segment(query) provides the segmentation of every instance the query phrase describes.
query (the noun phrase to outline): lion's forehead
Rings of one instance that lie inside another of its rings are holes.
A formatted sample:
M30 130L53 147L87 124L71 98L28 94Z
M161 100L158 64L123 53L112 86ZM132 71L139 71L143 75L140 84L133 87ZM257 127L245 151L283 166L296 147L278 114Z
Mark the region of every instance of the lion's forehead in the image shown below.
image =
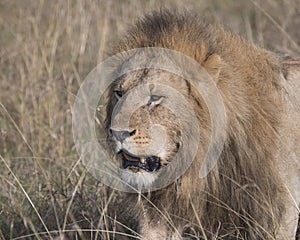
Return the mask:
M170 72L165 70L157 69L141 69L129 72L123 75L118 81L116 85L124 91L129 91L141 85L148 85L150 88L150 90L162 91L163 86L167 87L171 87L174 89L183 90L187 88L184 80L180 76L175 73Z

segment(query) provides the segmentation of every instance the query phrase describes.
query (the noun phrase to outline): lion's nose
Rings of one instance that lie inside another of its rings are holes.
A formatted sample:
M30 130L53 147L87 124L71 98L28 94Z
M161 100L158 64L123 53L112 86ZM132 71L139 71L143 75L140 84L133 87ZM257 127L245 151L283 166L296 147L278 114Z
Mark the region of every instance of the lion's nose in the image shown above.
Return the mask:
M136 131L136 130L131 131L131 132L124 130L114 130L110 128L110 134L115 137L118 141L122 142L127 138L131 137L131 136L135 135Z

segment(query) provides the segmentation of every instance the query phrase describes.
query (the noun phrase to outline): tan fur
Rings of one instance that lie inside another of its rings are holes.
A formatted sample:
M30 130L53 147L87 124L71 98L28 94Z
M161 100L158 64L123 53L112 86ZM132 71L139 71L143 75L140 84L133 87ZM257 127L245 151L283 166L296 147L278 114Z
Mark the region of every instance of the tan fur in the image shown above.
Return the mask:
M300 139L300 100L300 72L299 61L282 59L274 54L250 44L240 37L226 31L219 27L204 23L197 17L189 13L180 14L163 11L149 15L132 27L116 49L116 53L142 47L159 47L172 49L191 57L202 65L213 78L223 98L227 116L226 141L221 155L216 166L205 179L197 178L210 134L209 114L203 99L182 79L171 74L153 70L146 73L141 70L119 79L117 84L128 84L122 88L125 92L144 81L150 82L154 79L178 89L188 100L196 111L201 133L201 148L188 171L175 183L163 189L154 192L141 198L134 194L125 194L118 215L127 217L128 222L137 221L140 231L144 239L179 239L191 232L211 239L216 236L224 236L224 239L239 239L246 236L250 239L294 239L298 219L300 198L300 153L299 149ZM133 140L145 145L149 139L146 130L151 122L161 122L168 130L168 155L163 160L167 163L177 150L176 145L180 140L180 128L173 114L166 109L158 107L152 110L143 107L134 113L130 122L131 128L139 129ZM116 101L113 95L112 90L107 110L107 128L109 128L111 113ZM140 119L150 113L149 118Z

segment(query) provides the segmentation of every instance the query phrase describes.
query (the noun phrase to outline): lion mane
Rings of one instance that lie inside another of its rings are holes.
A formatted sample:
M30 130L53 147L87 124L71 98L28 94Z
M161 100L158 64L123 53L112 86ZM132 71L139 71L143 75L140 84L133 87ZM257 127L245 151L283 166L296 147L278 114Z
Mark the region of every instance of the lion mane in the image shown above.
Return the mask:
M201 164L200 155L193 161L191 166L177 181L163 189L139 196L131 193L125 194L114 208L118 219L126 219L127 224L137 228L144 239L197 239L219 237L226 239L294 239L297 219L289 222L287 215L297 218L299 212L289 210L291 205L299 204L299 198L291 199L284 176L290 177L288 173L280 174L281 164L289 158L283 147L283 132L294 124L291 118L285 120L286 108L286 90L283 82L287 81L288 64L284 65L284 59L268 51L255 46L242 38L216 25L205 23L197 16L188 12L182 13L163 11L150 13L135 24L115 48L115 53L146 47L155 47L171 49L187 55L203 66L212 77L222 96L227 116L225 144L216 166L205 178L197 178ZM200 145L206 146L209 134L208 117L202 117L209 114L203 100L197 96L192 87L186 84L193 107L199 116L199 124L202 134ZM115 103L112 92L107 108L107 129L109 129L110 118ZM299 180L299 154L295 161L296 175ZM298 128L288 131L299 137ZM294 118L294 123L300 116ZM298 190L291 190L292 194Z

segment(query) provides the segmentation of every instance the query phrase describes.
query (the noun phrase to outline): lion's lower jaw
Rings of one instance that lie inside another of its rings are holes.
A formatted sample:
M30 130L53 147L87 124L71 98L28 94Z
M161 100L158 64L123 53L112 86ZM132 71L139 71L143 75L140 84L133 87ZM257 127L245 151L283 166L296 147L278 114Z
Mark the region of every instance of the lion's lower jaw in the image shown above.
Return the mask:
M123 169L121 172L121 179L130 185L138 190L142 190L149 189L156 179L157 178L157 174L155 173L149 173L145 171L141 172L136 172L138 173L132 172L133 171L127 169Z

